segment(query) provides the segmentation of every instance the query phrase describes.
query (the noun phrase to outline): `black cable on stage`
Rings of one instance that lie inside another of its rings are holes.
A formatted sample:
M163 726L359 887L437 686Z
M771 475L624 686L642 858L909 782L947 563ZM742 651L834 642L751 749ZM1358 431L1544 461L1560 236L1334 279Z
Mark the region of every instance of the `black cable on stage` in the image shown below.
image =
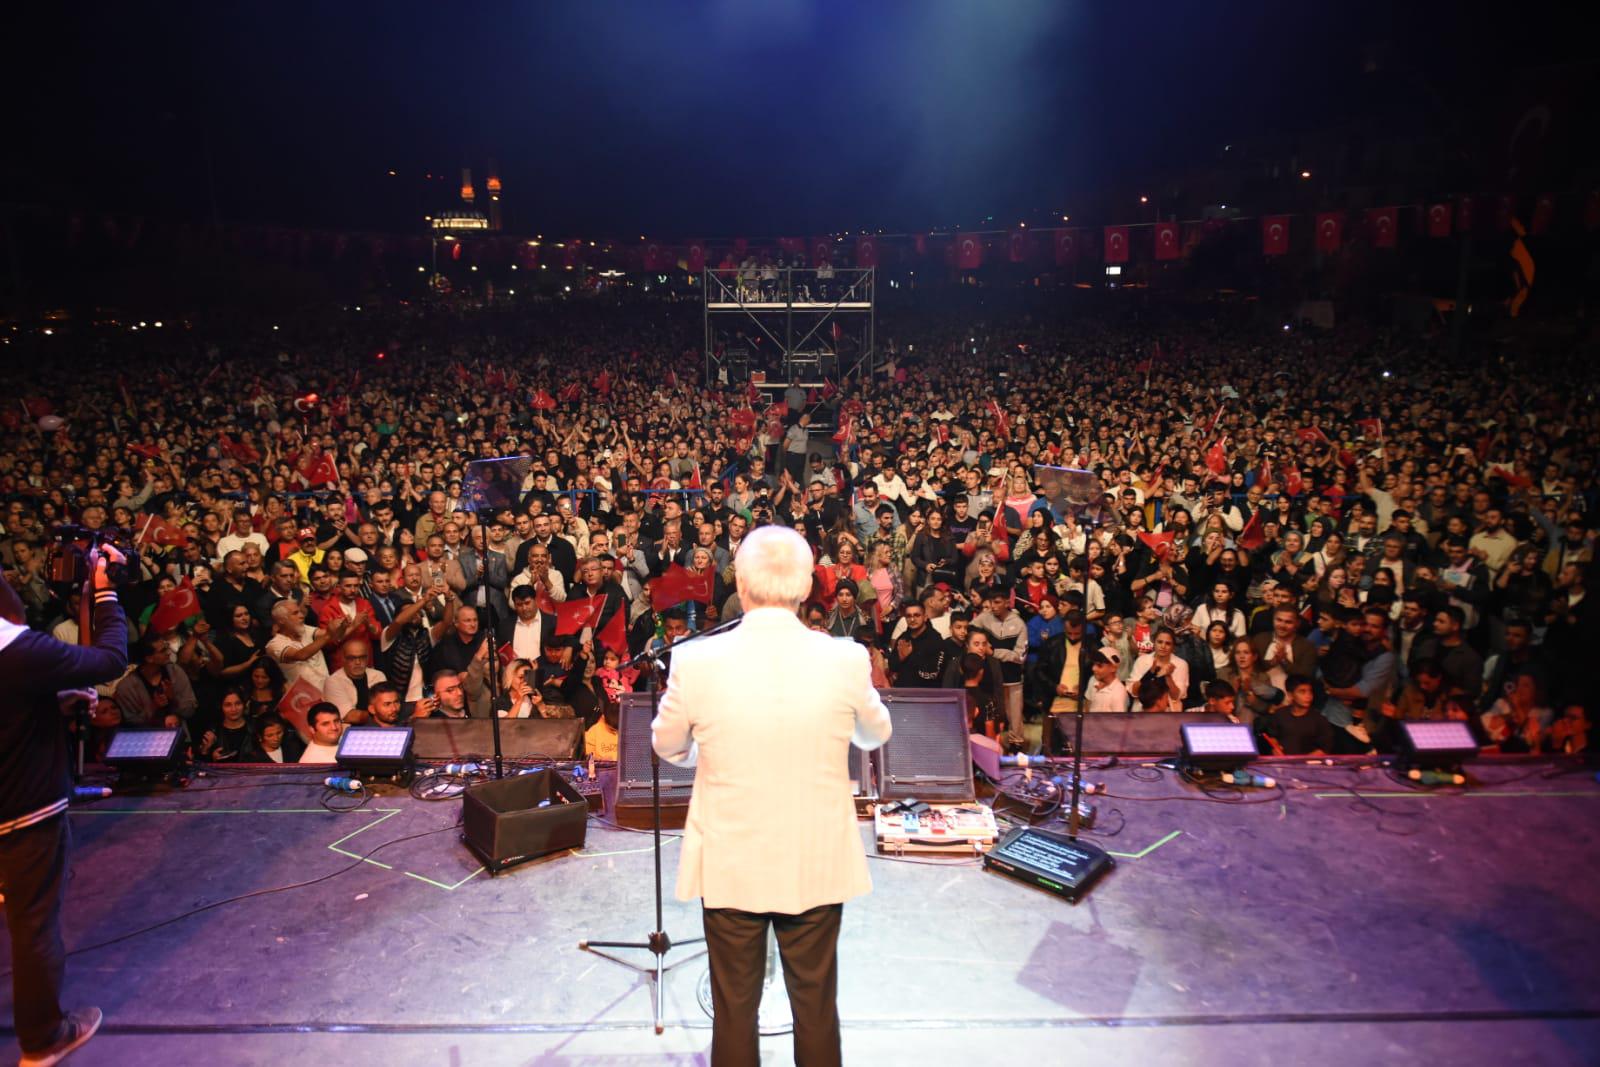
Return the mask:
M380 851L394 845L459 828L459 819L452 824L392 839L382 843L345 866L318 877L284 885L251 891L201 905L156 923L92 944L71 949L66 953L68 957L99 950L163 928L202 913L233 903L311 886L328 881L356 868ZM0 979L9 976L11 969L0 970Z

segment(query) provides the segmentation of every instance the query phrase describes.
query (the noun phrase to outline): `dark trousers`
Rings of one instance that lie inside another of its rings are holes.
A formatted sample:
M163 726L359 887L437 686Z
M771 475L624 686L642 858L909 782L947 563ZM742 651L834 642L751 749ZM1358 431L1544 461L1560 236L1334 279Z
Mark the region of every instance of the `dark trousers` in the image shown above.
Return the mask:
M714 1017L712 1067L744 1067L760 1063L758 1013L766 964L768 923L774 924L794 1023L794 1059L797 1067L824 1067L841 1064L840 1028L837 1007L837 943L843 904L822 905L797 915L752 913L731 909L704 909L703 920L710 964Z
M14 1025L23 1052L35 1052L56 1042L64 1017L59 1002L64 973L65 955L60 926L70 834L65 813L0 837L0 891L6 896L4 907L11 942Z

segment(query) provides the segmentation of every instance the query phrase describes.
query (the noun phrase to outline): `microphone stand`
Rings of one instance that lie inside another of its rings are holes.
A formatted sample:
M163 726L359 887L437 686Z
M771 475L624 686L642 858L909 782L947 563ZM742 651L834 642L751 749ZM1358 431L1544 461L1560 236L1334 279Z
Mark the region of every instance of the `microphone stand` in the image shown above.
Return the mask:
M675 947L705 942L703 936L675 941L664 931L661 826L660 758L651 745L652 814L655 926L644 942L580 940L578 950L592 952L614 962L651 975L653 982L653 1019L655 1034L663 1034L663 975L670 967L664 963L666 955ZM648 647L628 662L627 667L642 666L649 670L649 692L652 724L658 714L661 687L666 674L664 658L671 648L655 649ZM626 949L647 950L654 955L653 967L643 968L597 949ZM675 644L682 644L728 630L738 625L741 619L737 618L677 640Z

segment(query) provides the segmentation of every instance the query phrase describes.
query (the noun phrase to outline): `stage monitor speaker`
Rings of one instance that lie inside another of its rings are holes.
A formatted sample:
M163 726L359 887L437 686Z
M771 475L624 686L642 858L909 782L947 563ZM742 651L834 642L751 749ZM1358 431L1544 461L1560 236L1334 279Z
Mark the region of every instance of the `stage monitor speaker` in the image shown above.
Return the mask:
M651 743L652 708L649 693L624 693L619 701L618 758L614 788L604 789L607 811L618 824L640 829L650 828L653 823L651 775L652 748ZM681 767L662 760L659 765L663 828L680 829L686 820L695 774L695 767Z
M456 762L493 759L492 723L487 719L429 717L409 723L414 732L413 754L417 760L429 762ZM575 758L583 732L583 721L578 719L501 719L500 723L502 754L507 759L569 760Z
M462 824L466 841L493 874L513 864L584 845L589 809L584 797L558 773L546 767L537 771L471 786L463 794Z
M1182 726L1186 724L1226 722L1226 716L1204 712L1186 713L1091 713L1084 715L1084 755L1172 755L1179 750ZM1053 716L1058 732L1058 751L1069 752L1075 729L1075 715L1068 714Z
M880 696L891 716L892 737L878 750L878 793L881 800L917 799L933 803L954 803L972 801L975 797L969 741L966 695L959 689L896 689L880 690Z

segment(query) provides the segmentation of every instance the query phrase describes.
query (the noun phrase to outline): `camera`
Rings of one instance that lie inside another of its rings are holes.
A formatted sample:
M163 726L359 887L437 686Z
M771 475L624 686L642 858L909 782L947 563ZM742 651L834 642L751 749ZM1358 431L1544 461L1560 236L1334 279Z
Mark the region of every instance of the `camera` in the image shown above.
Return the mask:
M92 529L72 524L59 524L50 530L51 543L47 551L46 572L50 583L60 586L80 586L90 578L89 553L102 544L109 544L121 551L126 558L124 564L108 563L107 574L114 585L123 586L136 581L139 571L139 555L133 545L133 536L130 530L119 528Z

